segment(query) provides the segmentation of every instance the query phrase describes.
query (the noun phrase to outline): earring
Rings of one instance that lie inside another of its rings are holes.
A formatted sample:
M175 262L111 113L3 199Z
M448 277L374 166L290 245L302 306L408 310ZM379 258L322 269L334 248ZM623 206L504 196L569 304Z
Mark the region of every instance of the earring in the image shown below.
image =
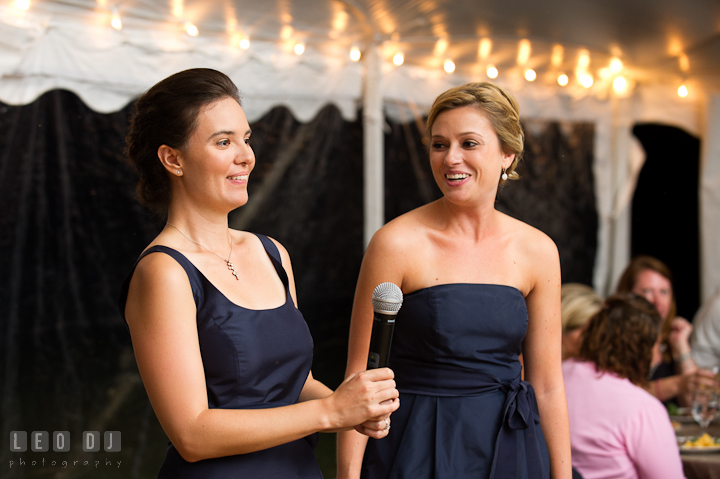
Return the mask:
M508 176L506 172L506 168L502 168L502 174L501 176L502 180L507 180L508 178Z
M177 174L180 175L181 174L181 170L177 170Z

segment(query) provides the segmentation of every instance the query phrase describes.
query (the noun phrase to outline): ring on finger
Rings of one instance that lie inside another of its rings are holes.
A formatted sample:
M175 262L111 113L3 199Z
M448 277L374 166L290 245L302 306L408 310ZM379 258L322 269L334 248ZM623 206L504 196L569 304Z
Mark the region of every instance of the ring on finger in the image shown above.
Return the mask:
M383 429L385 431L389 430L391 426L390 425L389 421L386 417L384 420L386 425L385 426Z

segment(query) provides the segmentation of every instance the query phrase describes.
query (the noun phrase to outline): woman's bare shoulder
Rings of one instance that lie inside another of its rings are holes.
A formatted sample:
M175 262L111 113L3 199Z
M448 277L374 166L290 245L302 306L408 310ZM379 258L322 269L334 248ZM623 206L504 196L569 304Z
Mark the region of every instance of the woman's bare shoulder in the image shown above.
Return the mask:
M427 238L430 228L431 215L429 205L426 205L410 211L393 219L386 224L375 233L371 241L372 248L380 248L386 251L406 252L409 250L415 250L422 247Z
M173 287L188 283L187 274L181 264L174 258L168 254L158 251L146 255L139 260L133 273L131 285L134 283L143 285L143 287L148 287L157 284L171 290ZM152 244L149 246L167 246L162 244Z
M544 232L524 222L504 214L504 225L506 232L514 238L514 247L518 252L533 256L538 254L545 255L553 255L557 258L557 247L552 239Z

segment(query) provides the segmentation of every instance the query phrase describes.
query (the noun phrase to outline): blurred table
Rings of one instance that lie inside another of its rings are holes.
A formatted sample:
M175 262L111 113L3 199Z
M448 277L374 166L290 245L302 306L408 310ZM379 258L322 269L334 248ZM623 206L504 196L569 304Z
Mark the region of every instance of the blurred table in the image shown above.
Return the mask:
M685 475L687 479L720 479L720 452L706 453L694 452L696 453L681 453L681 458ZM694 423L683 423L680 429L675 433L679 436L698 436L702 434L701 428L698 424ZM714 437L720 436L720 421L716 420L708 427L707 432Z

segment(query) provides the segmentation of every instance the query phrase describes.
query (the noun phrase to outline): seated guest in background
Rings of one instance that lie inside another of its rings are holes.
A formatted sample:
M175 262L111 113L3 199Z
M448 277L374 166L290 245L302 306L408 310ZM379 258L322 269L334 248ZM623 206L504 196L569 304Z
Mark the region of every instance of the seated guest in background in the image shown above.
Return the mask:
M702 308L696 314L693 321L694 330L690 342L692 349L692 356L698 367L709 369L720 366L720 288L704 303Z
M580 337L590 319L600 308L602 304L602 298L595 291L592 287L578 283L567 283L562 285L561 290L561 310L562 332L562 359L565 360L571 357L577 357L580 345Z
M571 430L572 464L586 479L675 479L684 477L675 435L668 415L662 404L644 389L653 355L659 355L658 342L661 319L656 309L644 298L631 293L611 296L596 315L592 317L583 335L579 356L563 362L563 374L565 382Z
M712 372L698 369L691 355L689 340L693 327L686 319L676 316L676 307L671 272L663 262L651 256L638 256L633 259L620 278L617 288L618 293L633 292L646 298L658 311L662 319L660 350L662 354L661 361L655 365L650 378L649 391L662 401L687 405L692 391L701 383L712 386Z

